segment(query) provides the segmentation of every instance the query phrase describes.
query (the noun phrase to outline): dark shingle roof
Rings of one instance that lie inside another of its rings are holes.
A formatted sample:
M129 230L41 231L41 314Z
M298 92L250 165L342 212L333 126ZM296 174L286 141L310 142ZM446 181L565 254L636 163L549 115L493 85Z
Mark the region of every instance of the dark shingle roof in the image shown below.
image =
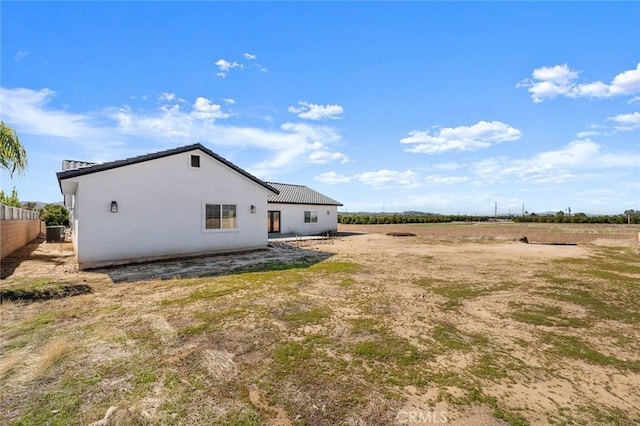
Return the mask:
M297 185L267 182L269 183L267 184L281 192L277 195L272 195L268 196L268 203L300 204L329 205L342 206L343 204L329 197L302 185Z
M274 194L279 193L276 189L227 160L205 147L199 143L194 144L167 150L116 161L101 163L73 169L65 170L56 173L59 183L65 179L122 167L178 154L191 151L198 149L204 152L214 159L267 189Z

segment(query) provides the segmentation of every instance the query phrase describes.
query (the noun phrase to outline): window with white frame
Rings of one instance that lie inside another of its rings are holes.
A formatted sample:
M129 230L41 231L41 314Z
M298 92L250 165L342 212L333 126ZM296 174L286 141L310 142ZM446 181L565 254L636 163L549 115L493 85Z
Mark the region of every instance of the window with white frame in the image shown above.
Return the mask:
M228 229L237 229L237 207L233 204L205 204L205 230Z
M304 214L304 223L317 223L318 221L318 216L317 211L305 211Z

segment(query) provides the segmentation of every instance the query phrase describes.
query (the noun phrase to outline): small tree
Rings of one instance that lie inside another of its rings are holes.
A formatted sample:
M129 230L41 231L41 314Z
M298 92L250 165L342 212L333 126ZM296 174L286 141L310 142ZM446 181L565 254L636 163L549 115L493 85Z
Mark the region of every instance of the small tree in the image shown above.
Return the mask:
M23 173L27 166L27 159L26 152L19 140L15 131L0 121L0 167L4 168L9 171L11 177L13 177L14 172Z
M58 204L47 204L42 210L40 218L45 222L47 226L69 226L69 213L67 209L63 206Z
M3 204L7 206L17 207L21 207L22 206L19 200L16 188L14 186L10 196L6 196L4 192L0 190L0 204Z

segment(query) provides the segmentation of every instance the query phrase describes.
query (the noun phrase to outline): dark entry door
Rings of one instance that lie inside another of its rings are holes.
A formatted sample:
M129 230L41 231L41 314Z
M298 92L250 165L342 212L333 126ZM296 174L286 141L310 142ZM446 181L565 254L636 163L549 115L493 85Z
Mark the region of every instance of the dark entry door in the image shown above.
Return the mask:
M280 233L280 211L268 211L268 233Z

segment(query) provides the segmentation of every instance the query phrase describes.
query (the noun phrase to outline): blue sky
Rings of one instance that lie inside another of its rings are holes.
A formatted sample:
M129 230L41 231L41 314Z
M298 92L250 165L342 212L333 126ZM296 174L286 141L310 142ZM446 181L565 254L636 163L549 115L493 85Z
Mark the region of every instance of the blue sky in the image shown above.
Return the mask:
M617 214L629 208L640 209L640 2L331 2L1 2L0 118L17 131L28 152L29 168L22 178L2 172L2 189L7 192L16 185L21 200L53 202L62 200L55 176L63 159L101 162L115 160L199 142L253 174L268 181L305 184L344 203L341 211L421 211L441 213L492 214L497 201L499 214L529 212L558 211Z

